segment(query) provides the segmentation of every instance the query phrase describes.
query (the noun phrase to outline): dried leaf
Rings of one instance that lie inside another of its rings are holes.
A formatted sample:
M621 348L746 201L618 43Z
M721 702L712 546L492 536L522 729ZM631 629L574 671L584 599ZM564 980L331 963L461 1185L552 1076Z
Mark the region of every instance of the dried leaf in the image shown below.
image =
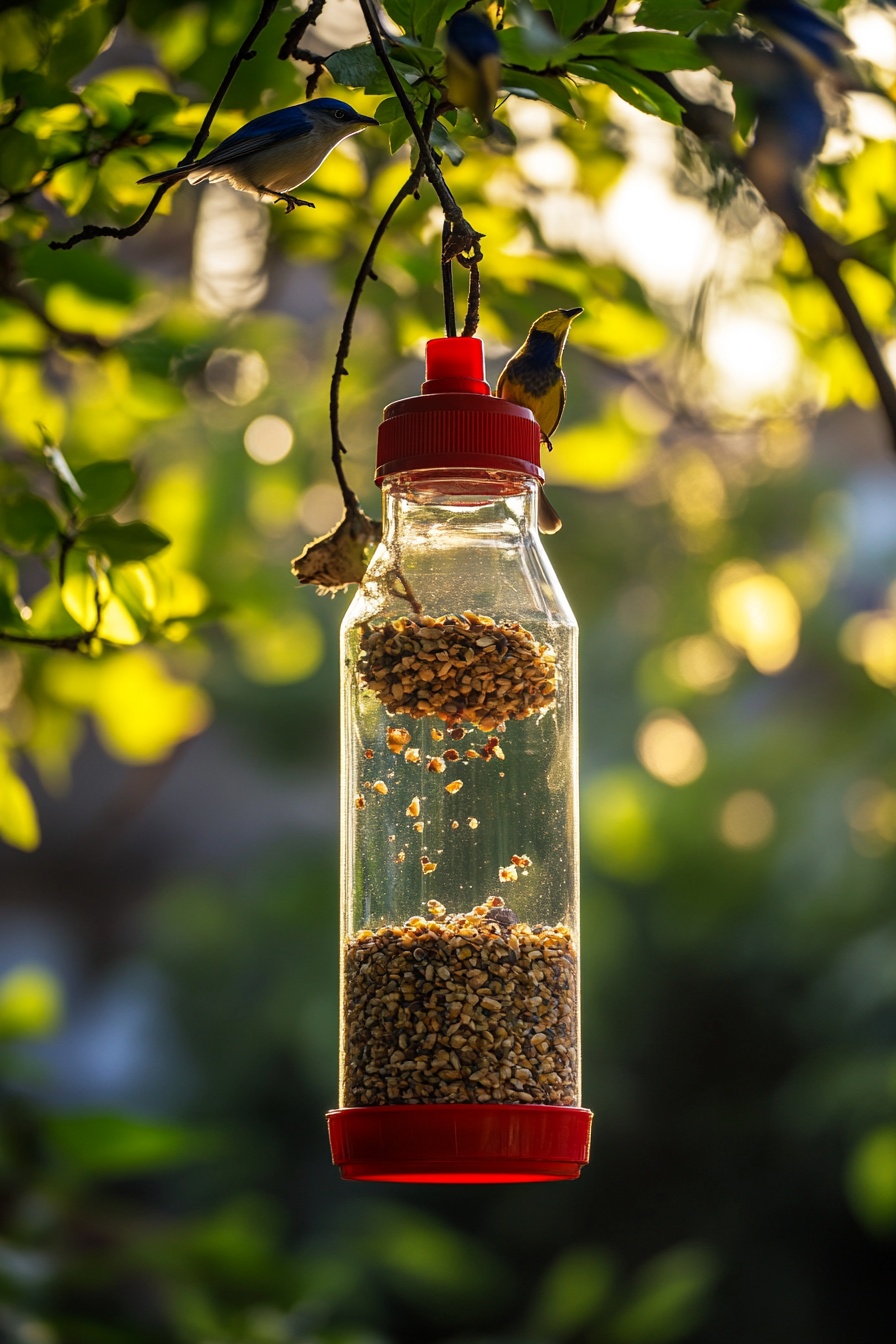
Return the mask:
M301 584L316 584L319 595L333 594L352 583L360 583L365 574L369 549L378 543L382 534L382 526L358 508L352 511L346 509L340 522L333 530L309 543L300 556L292 561L292 571Z

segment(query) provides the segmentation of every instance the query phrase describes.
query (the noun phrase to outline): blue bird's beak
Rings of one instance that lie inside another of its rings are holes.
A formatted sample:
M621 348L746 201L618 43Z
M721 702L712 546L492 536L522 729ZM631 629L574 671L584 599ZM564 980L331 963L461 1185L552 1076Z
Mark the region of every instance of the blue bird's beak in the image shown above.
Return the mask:
M379 126L380 124L377 119L360 113L356 113L356 120L365 125Z
M571 320L580 315L584 312L584 308L580 307L569 308L560 310L564 316Z

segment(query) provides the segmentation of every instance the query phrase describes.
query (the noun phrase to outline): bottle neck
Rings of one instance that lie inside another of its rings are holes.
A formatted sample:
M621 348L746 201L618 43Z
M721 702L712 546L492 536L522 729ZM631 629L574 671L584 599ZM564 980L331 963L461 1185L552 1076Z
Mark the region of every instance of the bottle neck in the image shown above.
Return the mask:
M406 472L387 476L382 483L384 515L383 544L388 547L399 546L405 551L416 546L427 547L486 544L516 545L537 542L538 481L525 473L481 469L466 471L441 469Z

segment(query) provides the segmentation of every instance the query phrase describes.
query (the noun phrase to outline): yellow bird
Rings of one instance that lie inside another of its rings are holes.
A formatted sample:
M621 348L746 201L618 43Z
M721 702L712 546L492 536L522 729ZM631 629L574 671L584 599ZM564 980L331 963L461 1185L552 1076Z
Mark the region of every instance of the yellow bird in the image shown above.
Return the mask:
M530 409L538 423L547 446L551 451L551 437L560 422L566 402L566 379L561 367L562 355L572 321L585 310L580 307L548 311L534 322L523 345L507 363L497 382L496 395ZM550 535L559 530L563 524L542 489L539 500L539 530Z

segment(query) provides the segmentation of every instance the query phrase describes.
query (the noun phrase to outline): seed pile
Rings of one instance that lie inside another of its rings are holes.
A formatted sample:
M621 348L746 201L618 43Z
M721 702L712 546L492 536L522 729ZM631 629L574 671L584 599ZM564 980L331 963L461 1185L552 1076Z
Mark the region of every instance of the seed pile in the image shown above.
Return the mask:
M549 926L521 924L498 896L468 913L447 916L437 901L429 902L430 918L414 917L403 924L358 932L346 945L346 1034L344 1068L344 1105L488 1102L577 1105L576 955L571 931L565 925Z
M553 704L556 690L555 654L549 645L538 642L531 633L515 621L494 622L491 618L466 611L460 616L401 618L362 630L359 664L360 679L390 712L416 718L433 715L453 726L465 720L489 732L510 719L522 719Z

